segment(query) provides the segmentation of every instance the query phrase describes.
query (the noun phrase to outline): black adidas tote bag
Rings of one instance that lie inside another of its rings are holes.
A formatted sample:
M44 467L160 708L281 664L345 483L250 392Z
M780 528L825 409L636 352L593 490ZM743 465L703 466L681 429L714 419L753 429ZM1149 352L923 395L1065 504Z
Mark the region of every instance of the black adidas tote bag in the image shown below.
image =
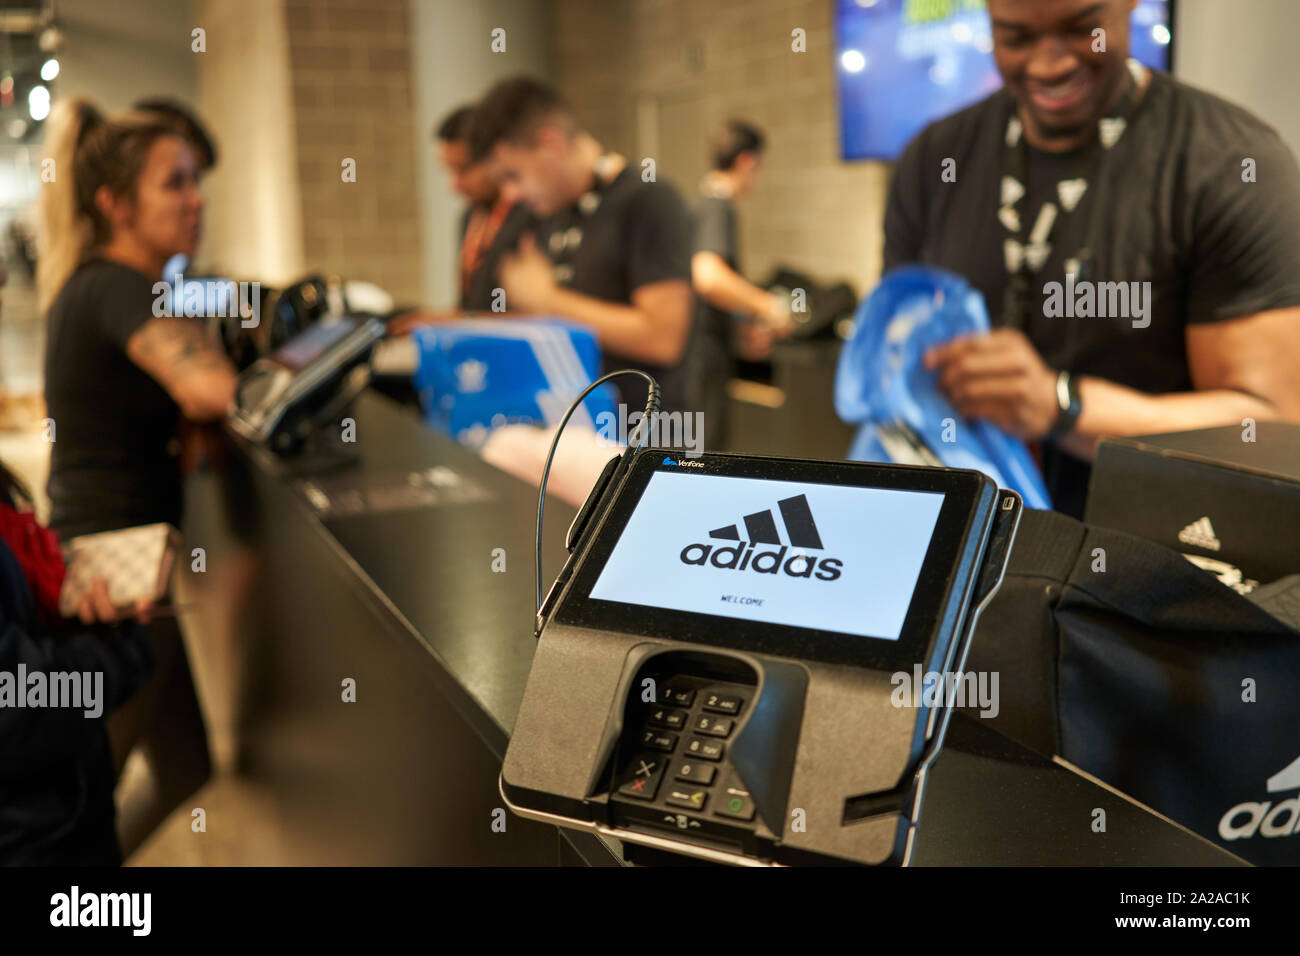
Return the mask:
M1089 526L1057 513L1026 510L1000 591L980 619L966 669L999 674L999 707L983 712L995 729L1043 753L1060 757L1245 859L1260 864L1300 864L1300 613L1300 578L1280 581L1265 604L1240 594L1175 551L1122 532ZM1300 568L1300 539L1296 540L1298 572Z

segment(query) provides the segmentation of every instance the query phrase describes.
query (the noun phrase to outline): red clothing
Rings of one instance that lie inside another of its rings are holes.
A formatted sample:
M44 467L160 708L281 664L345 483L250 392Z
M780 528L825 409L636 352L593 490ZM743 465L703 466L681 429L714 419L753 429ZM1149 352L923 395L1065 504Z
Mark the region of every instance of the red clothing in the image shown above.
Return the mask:
M0 500L0 537L14 554L22 569L36 602L40 621L47 626L54 626L62 620L58 610L59 598L66 571L57 534L39 525L32 514L18 511Z

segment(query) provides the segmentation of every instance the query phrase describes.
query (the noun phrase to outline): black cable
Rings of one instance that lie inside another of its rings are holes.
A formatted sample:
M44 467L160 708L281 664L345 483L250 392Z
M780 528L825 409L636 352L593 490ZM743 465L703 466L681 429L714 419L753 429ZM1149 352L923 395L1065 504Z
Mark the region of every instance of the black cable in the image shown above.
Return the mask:
M622 375L638 375L648 382L649 390L644 415L633 434L629 436L628 451L637 450L643 446L652 416L660 410L661 398L660 387L654 378L645 372L633 369L623 369L606 374L593 382L572 402L560 422L546 459L540 484L537 515L535 569L536 575L537 611L540 615L543 600L542 589L542 529L544 501L551 464L564 428L570 418L588 394L605 382Z

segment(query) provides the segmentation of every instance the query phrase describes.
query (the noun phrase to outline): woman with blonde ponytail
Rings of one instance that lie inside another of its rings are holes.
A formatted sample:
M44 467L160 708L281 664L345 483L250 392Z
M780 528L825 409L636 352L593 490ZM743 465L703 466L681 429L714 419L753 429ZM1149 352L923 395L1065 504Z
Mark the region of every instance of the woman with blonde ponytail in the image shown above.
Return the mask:
M235 371L199 322L160 313L158 289L165 263L175 254L193 255L201 235L203 201L196 184L204 163L180 126L160 113L140 111L107 118L86 98L57 103L50 120L45 160L50 161L39 201L38 298L47 318L46 399L56 430L50 476L51 526L65 536L180 519L180 478L174 446L181 415L198 422L221 418L234 398Z
M182 508L178 433L183 419L201 423L221 418L234 403L235 370L199 320L168 313L172 297L162 295L164 266L175 254L192 258L201 236L203 204L197 180L207 166L188 130L175 117L153 109L107 117L86 99L57 103L49 122L42 190L40 201L38 295L46 319L45 398L54 427L48 492L51 503L50 527L64 538L154 523L180 524ZM123 851L128 855L166 814L207 779L210 767L204 729L184 648L176 622L163 618L151 626L156 647L155 676L108 722L119 769L128 751L138 744L154 771L154 799L124 808L120 829Z
M49 124L43 165L49 172L38 201L39 217L37 280L38 302L42 315L48 310L55 296L84 257L91 241L89 220L79 216L73 175L76 146L84 131L102 124L104 118L88 100L78 99L63 102L52 111ZM59 170L66 171L60 178Z

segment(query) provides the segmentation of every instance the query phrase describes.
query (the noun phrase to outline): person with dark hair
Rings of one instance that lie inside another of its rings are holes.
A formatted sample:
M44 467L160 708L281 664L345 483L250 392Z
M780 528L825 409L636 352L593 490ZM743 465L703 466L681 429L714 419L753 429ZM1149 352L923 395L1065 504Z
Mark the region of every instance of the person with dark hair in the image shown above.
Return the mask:
M765 136L759 128L749 123L736 119L730 119L723 123L714 134L711 142L712 154L712 167L715 171L726 172L734 172L744 156L748 155L749 161L741 164L755 174L765 148Z
M499 269L502 256L515 249L521 236L535 225L535 220L524 204L518 203L509 191L501 189L488 164L471 159L469 138L474 116L473 106L461 106L443 119L435 132L441 161L451 179L453 187L469 204L461 220L459 264L459 307L462 312L485 312L494 310L497 289L501 287Z
M471 157L491 162L504 188L511 188L542 220L534 235L525 235L517 252L503 257L501 275L509 312L563 316L592 328L603 350L605 371L628 366L644 369L661 381L664 410L685 409L686 400L678 372L691 324L690 229L687 211L674 187L628 165L625 158L606 149L582 128L572 108L554 89L530 77L515 77L494 85L477 108L471 130ZM647 385L626 376L615 383L629 408L639 410L646 403Z
M884 216L884 270L919 263L961 274L982 296L995 329L932 347L925 362L962 416L987 421L1039 447L1046 483L1057 511L1082 516L1093 458L1101 438L1197 429L1251 420L1300 420L1300 169L1279 134L1244 109L1143 66L1129 55L1134 0L988 0L994 56L1003 87L964 110L930 124L908 145L897 163ZM1243 173L1243 156L1260 170L1259 182Z
M59 102L49 121L46 148L60 174L43 187L39 203L44 246L38 269L38 300L46 315L45 398L56 429L48 486L52 528L64 538L155 523L180 526L183 507L178 434L182 421L207 422L221 419L234 406L235 369L201 323L162 307L156 290L168 260L177 254L192 255L201 235L203 201L197 185L202 165L199 151L171 120L155 112L139 111L109 118L84 99ZM174 619L161 619L154 628L158 659L156 676L114 721L111 730L121 758L136 744L149 756L156 784L153 799L124 811L122 843L128 853L183 799L206 780L210 770L206 736L181 635Z
M218 155L215 143L206 127L193 112L179 102L170 98L160 96L141 99L132 105L132 111L153 113L165 118L174 125L197 152L200 160L200 171L204 173L209 172L216 166Z
M789 333L792 327L789 301L750 283L740 274L737 219L734 202L751 192L756 185L765 144L763 133L754 125L733 119L723 123L712 139L713 167L700 183L700 195L693 209L694 249L691 263L693 284L699 302L686 364L686 378L691 407L703 410L716 448L724 448L729 435L727 383L734 373L737 352L753 361L767 356L775 339Z
M104 584L98 581L79 609L81 628L59 619L58 600L64 569L56 536L39 526L30 512L31 498L13 473L0 462L0 865L119 865L123 859L115 831L114 762L104 722L149 676L155 653L148 629L129 617L123 619L111 605ZM35 680L79 690L79 701L45 699L45 706L17 706L16 695L28 696ZM148 606L135 607L136 616L147 617Z

